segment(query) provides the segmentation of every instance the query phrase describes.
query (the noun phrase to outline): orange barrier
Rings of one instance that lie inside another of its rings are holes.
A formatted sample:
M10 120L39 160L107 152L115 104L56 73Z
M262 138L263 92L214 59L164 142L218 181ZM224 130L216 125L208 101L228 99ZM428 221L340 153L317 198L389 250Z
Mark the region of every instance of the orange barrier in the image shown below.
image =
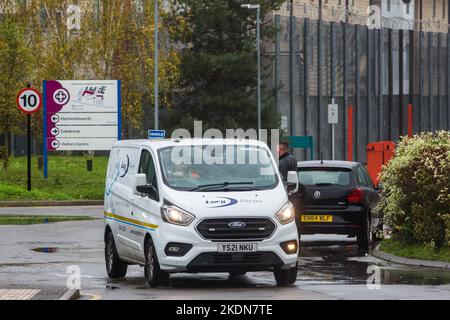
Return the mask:
M369 143L366 148L367 154L367 167L370 175L375 186L377 186L379 182L379 175L382 170L382 166L387 164L391 160L394 155L395 149L395 143L391 141L383 141L377 142Z

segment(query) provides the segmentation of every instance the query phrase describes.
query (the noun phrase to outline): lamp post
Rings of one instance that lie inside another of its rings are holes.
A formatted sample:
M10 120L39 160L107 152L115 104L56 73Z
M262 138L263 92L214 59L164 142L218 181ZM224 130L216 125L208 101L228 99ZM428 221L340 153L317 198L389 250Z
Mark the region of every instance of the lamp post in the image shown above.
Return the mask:
M255 5L251 4L242 4L241 7L244 8L251 10L255 10L256 8L257 14L257 36L256 34L257 40L257 94L257 98L258 118L258 139L260 139L261 135L261 69L260 46L260 5L258 4Z
M158 9L159 2L158 0L154 0L154 102L155 106L154 115L154 129L158 131L159 105L158 97L159 93L159 79L158 77L159 73L158 64L159 52L158 25L159 7Z

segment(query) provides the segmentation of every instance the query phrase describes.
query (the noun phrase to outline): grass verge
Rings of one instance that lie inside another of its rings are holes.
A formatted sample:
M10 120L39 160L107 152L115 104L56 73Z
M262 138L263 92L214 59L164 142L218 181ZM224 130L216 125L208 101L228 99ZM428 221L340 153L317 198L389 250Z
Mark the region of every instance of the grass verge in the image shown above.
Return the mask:
M450 262L450 247L445 247L439 250L435 250L431 245L411 244L405 244L397 240L390 238L392 239L384 239L381 243L380 250L397 256L414 259L436 261Z
M0 215L0 225L25 225L38 224L58 222L71 221L79 221L92 220L96 218L85 216L50 216L28 215Z
M32 158L32 191L28 192L26 188L27 181L26 172L26 157L11 157L8 169L5 173L0 167L0 201L41 200L103 200L106 171L108 161L108 157L93 157L93 172L88 172L86 168L86 160L91 158L83 156L50 156L48 160L48 179L43 179L43 171L38 171L37 160L36 156Z

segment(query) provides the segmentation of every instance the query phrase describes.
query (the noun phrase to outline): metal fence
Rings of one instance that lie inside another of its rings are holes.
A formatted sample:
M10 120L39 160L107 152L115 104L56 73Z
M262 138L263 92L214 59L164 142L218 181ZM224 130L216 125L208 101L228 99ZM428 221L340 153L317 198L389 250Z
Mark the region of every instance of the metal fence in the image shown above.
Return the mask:
M364 163L366 159L366 147L369 142L388 140L397 141L399 137L407 134L407 108L410 103L413 107L413 133L450 129L450 51L450 33L427 32L415 21L411 29L401 30L393 28L369 29L366 25L343 22L275 15L274 20L278 30L273 44L266 44L267 61L272 63L274 85L280 88L277 94L277 106L282 115L287 117L287 130L290 135L309 135L314 137L314 153L318 159L322 153L324 159L331 159L332 150L331 127L328 123L327 106L334 97L339 106L339 123L336 127L336 159L346 159L349 120L347 113L348 106L353 106L353 159ZM307 155L302 151L297 151L298 159L306 159Z

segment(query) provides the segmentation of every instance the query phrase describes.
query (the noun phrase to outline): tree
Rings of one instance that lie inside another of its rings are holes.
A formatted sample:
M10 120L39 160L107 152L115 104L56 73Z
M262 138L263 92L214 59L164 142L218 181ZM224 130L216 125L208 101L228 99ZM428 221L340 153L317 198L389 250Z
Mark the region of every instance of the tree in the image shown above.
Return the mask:
M68 29L68 23L73 13L69 8L73 7L74 1L68 0L44 0L36 1L2 0L0 8L4 18L0 22L0 80L7 84L0 83L0 107L1 125L0 132L9 132L14 128L20 128L20 115L14 102L17 89L29 82L39 88L43 80L58 79L62 80L81 79L117 79L122 81L122 112L126 136L134 135L141 130L147 120L143 115L152 115L153 103L153 1L143 0L80 0L76 2L80 9L80 29ZM166 92L171 92L178 79L179 74L178 69L179 60L178 53L165 39L175 30L174 26L165 26L167 13L161 9L160 29L167 32L161 32L161 53L159 65L162 107L171 105ZM42 137L42 118L38 114L33 117L33 131L35 137ZM180 22L176 27L176 32L183 30Z
M29 70L27 63L31 55L28 45L24 26L17 22L15 19L8 16L3 16L0 21L0 131L4 136L4 150L1 152L3 157L4 169L7 169L8 158L10 153L9 146L9 134L20 131L20 125L19 120L24 119L17 107L15 101L18 90L18 88L24 87Z
M154 32L153 1L111 0L103 0L98 9L98 16L93 19L87 19L86 28L91 30L90 55L86 65L92 74L99 78L106 79L122 79L122 114L124 118L125 128L124 133L127 138L142 133L153 123L152 113L154 96L154 85L153 81L154 63L153 57L154 43L153 36ZM161 52L159 63L159 67L161 94L161 105L167 107L170 103L165 92L170 92L178 80L178 70L179 60L177 51L168 44L164 39L172 28L165 25L165 11L160 9L162 18L159 27L161 31Z
M256 102L257 80L256 47L255 43L256 17L255 12L241 8L242 1L214 0L172 0L172 17L181 17L186 21L187 29L183 32L178 32L175 40L181 41L185 46L181 53L180 77L179 90L173 95L174 107L168 122L172 127L179 126L192 130L193 120L202 120L204 128L216 128L221 130L239 128L245 129L256 128L257 121ZM262 93L263 119L263 128L279 128L279 116L276 110L273 88L269 88L263 81ZM266 0L257 2L261 5L261 18L263 22L266 14L280 5L281 1ZM270 40L274 34L274 26L269 23L263 23L261 32L265 40ZM264 80L268 78L268 72L264 68L262 76Z

